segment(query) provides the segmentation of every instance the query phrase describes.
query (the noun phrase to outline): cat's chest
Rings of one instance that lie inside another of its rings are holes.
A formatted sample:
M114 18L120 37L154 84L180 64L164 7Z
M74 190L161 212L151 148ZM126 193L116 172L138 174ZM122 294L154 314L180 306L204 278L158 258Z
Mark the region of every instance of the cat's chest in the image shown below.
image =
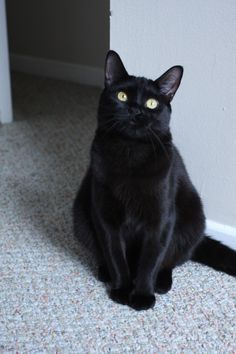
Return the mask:
M113 189L114 195L119 199L125 201L131 200L135 200L136 202L140 201L144 201L146 199L152 199L158 192L159 188L155 176L147 178L143 177L132 177L132 176L124 178L120 178L120 176L112 179Z
M156 218L157 212L162 208L166 198L166 187L161 183L157 183L154 178L138 178L134 179L127 179L124 181L114 182L113 188L113 192L115 199L119 200L125 212L126 219L128 220L132 217L133 218L137 217L139 219L149 219Z
M117 173L124 172L124 169L129 170L137 169L142 168L145 166L146 168L153 165L154 156L151 148L148 144L140 142L132 141L124 141L120 139L113 139L115 140L102 142L99 140L95 140L93 144L93 155L100 159L106 173Z

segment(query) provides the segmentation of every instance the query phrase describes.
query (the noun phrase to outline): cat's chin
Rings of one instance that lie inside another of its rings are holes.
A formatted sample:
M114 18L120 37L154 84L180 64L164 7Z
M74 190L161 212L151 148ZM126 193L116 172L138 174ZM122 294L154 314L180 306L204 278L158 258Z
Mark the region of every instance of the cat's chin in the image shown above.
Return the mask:
M129 127L125 128L127 127L124 128L117 131L117 133L121 136L127 139L147 141L149 140L148 138L148 134L146 128L141 128Z

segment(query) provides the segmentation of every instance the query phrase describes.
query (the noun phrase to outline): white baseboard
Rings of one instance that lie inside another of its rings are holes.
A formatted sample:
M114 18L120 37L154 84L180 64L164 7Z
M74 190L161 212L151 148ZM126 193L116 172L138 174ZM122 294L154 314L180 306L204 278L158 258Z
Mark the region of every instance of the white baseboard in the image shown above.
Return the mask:
M207 220L207 224L206 233L212 238L216 239L220 241L224 244L236 250L236 228L234 227L223 224L221 224L211 220Z
M62 62L48 59L29 56L25 56L12 53L10 55L10 59L11 69L14 70L36 75L70 81L76 82L82 84L90 85L99 87L103 87L104 77L103 69L95 67L86 66L78 64L72 63Z

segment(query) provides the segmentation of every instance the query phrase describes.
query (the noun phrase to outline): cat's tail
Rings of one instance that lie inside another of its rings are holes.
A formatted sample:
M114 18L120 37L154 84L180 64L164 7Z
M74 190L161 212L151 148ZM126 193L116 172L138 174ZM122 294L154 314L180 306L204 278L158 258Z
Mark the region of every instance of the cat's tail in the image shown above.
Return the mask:
M227 246L223 245L222 243L207 236L205 236L195 250L191 258L194 261L211 267L216 270L221 271L233 276L236 276L236 251L235 251Z

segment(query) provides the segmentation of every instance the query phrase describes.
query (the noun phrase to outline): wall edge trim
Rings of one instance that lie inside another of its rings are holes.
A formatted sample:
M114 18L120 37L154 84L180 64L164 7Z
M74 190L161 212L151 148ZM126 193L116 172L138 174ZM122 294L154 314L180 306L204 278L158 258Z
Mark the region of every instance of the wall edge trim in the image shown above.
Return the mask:
M232 248L236 249L236 227L231 226L224 224L219 223L209 219L207 219L206 224L206 234L210 236L212 238L216 239L220 241L226 245L231 247Z

